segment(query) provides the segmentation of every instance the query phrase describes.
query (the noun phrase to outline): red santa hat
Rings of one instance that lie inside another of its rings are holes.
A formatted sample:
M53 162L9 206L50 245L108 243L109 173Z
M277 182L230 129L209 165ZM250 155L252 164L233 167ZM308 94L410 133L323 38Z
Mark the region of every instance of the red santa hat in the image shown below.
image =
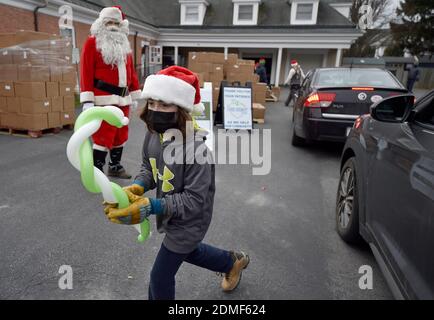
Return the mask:
M298 64L297 60L293 59L292 61L291 59L291 66L294 67L298 65Z
M114 7L109 7L103 8L99 14L99 19L104 20L102 19L107 19L120 23L121 27L128 27L129 22L126 20L126 16L125 15L122 11L121 6L112 6Z
M157 74L148 76L144 84L142 95L142 99L151 99L158 100L177 105L178 106L195 115L200 114L204 111L204 106L201 102L199 80L196 74L185 68L177 66L172 66L158 72Z

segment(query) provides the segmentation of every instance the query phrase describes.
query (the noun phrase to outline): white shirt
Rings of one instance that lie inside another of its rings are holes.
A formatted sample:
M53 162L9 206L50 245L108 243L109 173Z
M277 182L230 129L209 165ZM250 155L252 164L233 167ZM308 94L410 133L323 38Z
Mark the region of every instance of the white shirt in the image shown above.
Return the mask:
M296 73L296 72L295 68L291 68L291 69L286 80L284 84L289 84L292 78ZM303 81L305 77L305 75L301 67L299 67L299 68L301 75L301 81Z

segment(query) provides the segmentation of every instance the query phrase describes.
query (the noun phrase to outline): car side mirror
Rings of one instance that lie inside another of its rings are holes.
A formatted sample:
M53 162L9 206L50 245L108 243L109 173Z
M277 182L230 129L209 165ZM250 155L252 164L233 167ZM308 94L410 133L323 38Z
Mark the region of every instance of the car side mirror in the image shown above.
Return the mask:
M406 94L408 95L402 95L386 98L372 105L370 111L371 116L376 120L384 122L399 123L405 122L408 118L414 106L415 97L412 95Z

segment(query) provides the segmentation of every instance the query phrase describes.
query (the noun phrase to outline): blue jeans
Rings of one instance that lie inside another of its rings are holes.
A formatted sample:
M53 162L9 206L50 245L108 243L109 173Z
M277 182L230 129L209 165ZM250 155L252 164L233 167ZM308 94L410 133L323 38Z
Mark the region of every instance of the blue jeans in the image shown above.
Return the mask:
M169 250L162 244L155 261L151 272L148 296L149 300L175 300L175 276L179 268L184 261L209 270L216 272L228 273L232 268L234 263L229 252L206 244L200 243L196 249L190 253L184 254L176 253Z

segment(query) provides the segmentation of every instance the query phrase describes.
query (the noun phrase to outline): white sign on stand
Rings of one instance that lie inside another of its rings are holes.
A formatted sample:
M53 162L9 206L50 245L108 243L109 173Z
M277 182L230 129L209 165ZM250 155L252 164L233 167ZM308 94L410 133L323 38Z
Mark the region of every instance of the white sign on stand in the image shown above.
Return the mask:
M205 142L208 148L213 151L214 138L213 129L213 104L212 106L213 101L212 92L213 94L212 86L212 82L205 82L204 87L200 89L201 98L201 102L205 105L205 109L201 116L195 116L196 123L202 128L208 131L208 135L206 136L206 140Z
M248 87L227 87L223 86L223 124L225 129L239 129L250 130L253 128L252 111L252 89Z

